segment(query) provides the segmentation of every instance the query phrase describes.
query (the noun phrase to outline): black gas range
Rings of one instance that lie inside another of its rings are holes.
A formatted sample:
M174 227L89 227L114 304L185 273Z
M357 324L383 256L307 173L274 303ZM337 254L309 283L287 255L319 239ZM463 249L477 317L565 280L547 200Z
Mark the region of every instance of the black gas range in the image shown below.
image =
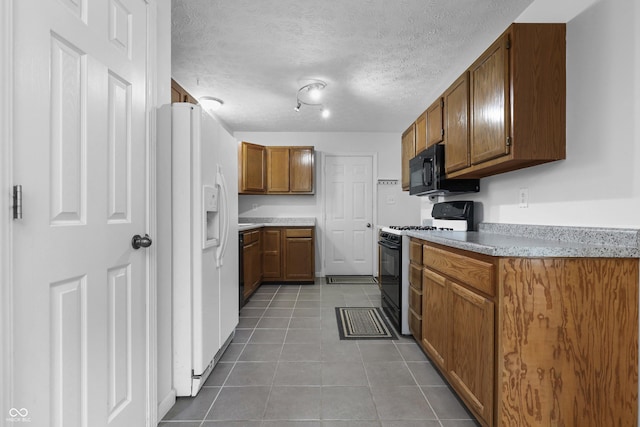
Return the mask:
M432 211L432 225L414 225L381 227L379 234L380 285L382 297L382 307L391 321L400 333L404 335L410 335L409 324L409 242L408 231L429 231L462 232L473 230L474 220L474 203L470 201L454 201L434 204Z

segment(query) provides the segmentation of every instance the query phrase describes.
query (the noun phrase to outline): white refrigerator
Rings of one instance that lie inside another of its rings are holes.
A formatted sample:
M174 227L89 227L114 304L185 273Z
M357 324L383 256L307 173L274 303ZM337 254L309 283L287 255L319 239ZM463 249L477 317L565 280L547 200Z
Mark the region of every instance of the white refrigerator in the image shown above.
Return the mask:
M161 107L158 117L158 159L166 159L158 164L158 193L163 195L159 203L158 227L171 241L171 281L173 384L177 396L195 396L233 338L238 321L239 282L237 176L238 142L226 131L216 119L197 105L185 103L175 103Z

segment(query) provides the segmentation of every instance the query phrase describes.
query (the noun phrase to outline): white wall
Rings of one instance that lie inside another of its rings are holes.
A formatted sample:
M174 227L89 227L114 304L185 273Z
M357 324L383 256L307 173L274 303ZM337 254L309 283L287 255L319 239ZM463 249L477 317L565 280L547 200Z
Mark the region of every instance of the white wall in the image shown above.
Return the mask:
M639 228L640 224L640 8L636 0L600 0L567 23L567 156L565 160L481 179L481 193L468 197L483 204L481 221L489 222L559 225L623 227ZM518 192L520 188L529 188L529 208L518 208ZM424 203L422 217L429 217L430 204Z
M373 179L398 179L398 185L376 185L375 192L376 200L376 225L409 224L418 224L420 220L420 198L410 196L401 190L401 166L400 133L330 133L326 132L310 133L237 132L233 135L240 141L245 141L268 146L279 145L285 146L300 145L310 145L315 147L316 159L315 195L278 196L272 195L239 195L239 217L315 217L317 222L316 235L316 270L319 275L325 274L321 262L323 231L323 200L324 196L322 154L377 153L377 175ZM374 270L377 264L374 260ZM257 208L253 209L255 203Z

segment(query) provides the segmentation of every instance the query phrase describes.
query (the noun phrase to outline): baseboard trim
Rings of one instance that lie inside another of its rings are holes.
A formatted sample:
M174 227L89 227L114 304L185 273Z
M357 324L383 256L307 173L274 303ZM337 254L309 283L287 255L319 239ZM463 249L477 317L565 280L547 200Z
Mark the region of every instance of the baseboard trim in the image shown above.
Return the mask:
M160 422L174 405L175 405L176 399L177 394L175 389L171 389L171 391L162 399L158 405L158 422Z

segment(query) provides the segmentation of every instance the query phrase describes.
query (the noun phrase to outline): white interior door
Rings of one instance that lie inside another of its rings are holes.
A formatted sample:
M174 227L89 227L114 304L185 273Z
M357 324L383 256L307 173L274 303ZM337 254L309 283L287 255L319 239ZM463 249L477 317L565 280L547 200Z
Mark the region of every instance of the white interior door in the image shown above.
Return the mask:
M373 176L373 156L339 156L327 155L325 159L325 222L326 226L325 239L325 275L373 275L373 270L373 190L372 186Z
M31 426L144 426L146 422L146 251L131 248L132 236L146 232L146 110L147 6L144 0L15 0L14 5L14 86L13 93L14 159L14 183L23 186L23 220L13 222L13 373L12 406L27 410Z

